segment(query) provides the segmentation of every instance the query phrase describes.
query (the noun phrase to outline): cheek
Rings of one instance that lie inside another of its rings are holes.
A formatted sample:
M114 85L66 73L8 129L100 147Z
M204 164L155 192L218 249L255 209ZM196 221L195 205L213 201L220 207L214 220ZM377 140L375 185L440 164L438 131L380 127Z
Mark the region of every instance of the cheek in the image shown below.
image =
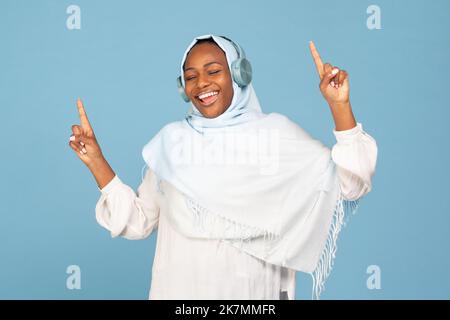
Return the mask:
M192 89L192 87L191 82L189 82L185 81L185 90L186 94L188 94L189 95Z
M222 86L223 92L224 93L223 98L227 101L225 102L231 103L234 91L233 89L232 82L228 81L224 81L221 86Z

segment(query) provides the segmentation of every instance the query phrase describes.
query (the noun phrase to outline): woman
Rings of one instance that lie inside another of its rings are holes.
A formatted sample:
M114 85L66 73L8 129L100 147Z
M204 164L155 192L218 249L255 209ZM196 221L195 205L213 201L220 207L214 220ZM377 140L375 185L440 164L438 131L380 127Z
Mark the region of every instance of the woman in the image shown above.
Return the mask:
M149 299L295 299L295 271L307 272L313 276L313 296L318 298L331 268L336 249L336 241L347 209L355 209L358 200L370 191L377 158L376 142L354 118L349 99L348 73L329 64L323 64L314 44L310 42L310 48L320 79L320 89L332 112L337 142L331 150L310 136L296 124L280 114L262 112L251 82L251 67L241 47L228 38L205 34L194 39L183 56L180 76L177 81L182 99L191 102L191 108L184 120L167 124L143 149L142 154L148 168L137 193L119 179L103 156L81 101L77 101L81 124L72 126L71 147L95 176L101 195L96 206L96 220L114 236L121 236L130 239L144 239L158 227L157 243Z

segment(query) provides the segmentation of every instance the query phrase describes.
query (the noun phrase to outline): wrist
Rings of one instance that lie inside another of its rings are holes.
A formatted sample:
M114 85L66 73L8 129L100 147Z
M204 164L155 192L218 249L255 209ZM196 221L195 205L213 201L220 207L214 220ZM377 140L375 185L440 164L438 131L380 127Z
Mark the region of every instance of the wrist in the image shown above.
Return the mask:
M87 164L88 169L91 171L95 171L99 169L104 168L109 166L105 158L102 155L97 158L93 159L88 163Z
M97 183L99 189L103 189L114 177L115 173L107 161L102 157L92 162L88 165L88 167L95 179Z
M352 110L350 102L343 102L341 103L335 103L330 106L335 125L335 130L340 131L347 130L355 127L357 123Z
M330 102L328 102L329 106L332 110L340 110L351 109L351 105L349 100L345 100L347 101L342 101L334 102L336 101Z

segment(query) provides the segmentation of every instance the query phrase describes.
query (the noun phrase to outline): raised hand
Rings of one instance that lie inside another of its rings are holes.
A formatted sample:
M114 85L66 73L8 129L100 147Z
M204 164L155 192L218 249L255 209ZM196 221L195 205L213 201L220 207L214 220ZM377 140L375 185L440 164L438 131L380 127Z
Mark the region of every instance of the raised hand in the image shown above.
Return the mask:
M347 130L355 127L357 123L352 111L351 105L349 99L349 81L347 72L339 68L328 63L324 64L312 40L309 45L310 49L320 80L320 91L329 105L332 113L335 124L335 130L340 131Z
M115 174L111 167L103 156L101 149L96 139L95 135L87 117L82 101L78 97L77 101L77 105L80 121L80 125L73 125L72 130L73 134L70 136L69 143L70 147L75 151L77 155L88 167L96 179L98 187L101 189L105 186L114 178Z
M311 40L309 46L320 80L320 85L319 85L321 93L330 105L339 104L344 104L349 102L349 86L348 73L341 69L328 63L323 64L322 60L313 42Z
M80 121L80 125L72 125L72 134L69 140L69 144L71 148L75 151L78 157L88 166L92 165L96 161L101 161L103 158L100 146L97 142L95 135L92 128L90 124L81 99L77 98L77 105Z

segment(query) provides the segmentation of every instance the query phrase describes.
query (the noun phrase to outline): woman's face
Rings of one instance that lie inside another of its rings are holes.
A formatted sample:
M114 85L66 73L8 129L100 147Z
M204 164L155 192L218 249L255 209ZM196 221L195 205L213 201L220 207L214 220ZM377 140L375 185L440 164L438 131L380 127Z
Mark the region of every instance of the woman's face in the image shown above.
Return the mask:
M210 43L199 43L190 50L185 61L184 68L185 92L190 99L203 116L209 118L214 118L225 112L230 105L233 97L233 89L231 76L225 54L217 45Z

